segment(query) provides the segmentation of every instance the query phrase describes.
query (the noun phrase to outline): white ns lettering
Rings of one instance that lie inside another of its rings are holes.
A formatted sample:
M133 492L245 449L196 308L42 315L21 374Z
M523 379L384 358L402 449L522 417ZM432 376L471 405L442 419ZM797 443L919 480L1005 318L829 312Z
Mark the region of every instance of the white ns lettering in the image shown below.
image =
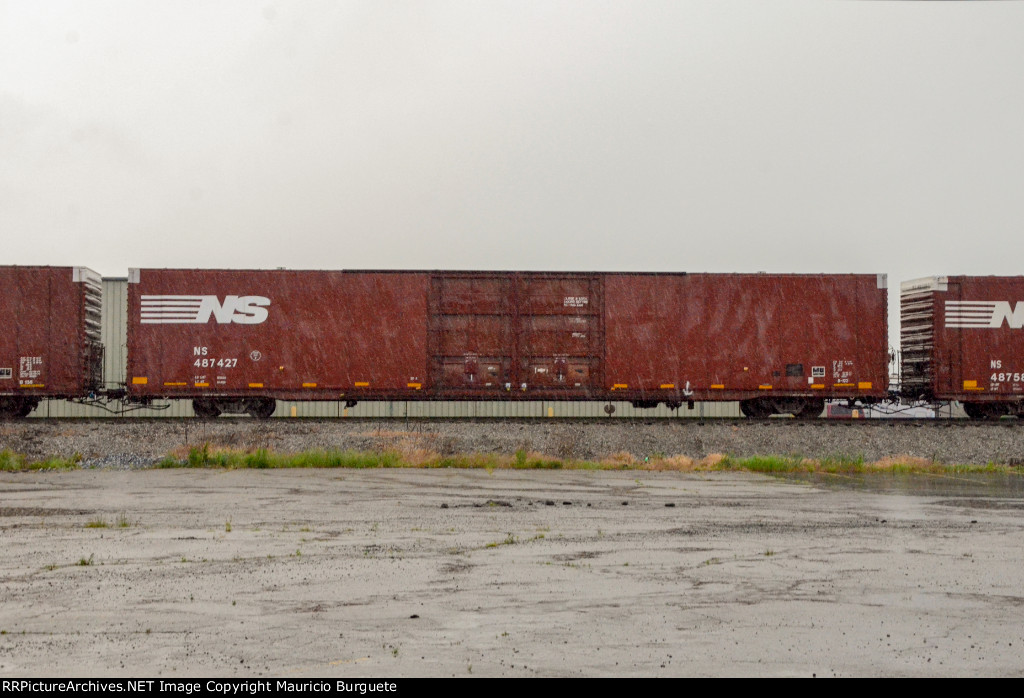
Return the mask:
M258 296L236 296L230 295L225 297L224 302L220 303L215 295L204 297L197 314L197 321L201 323L208 322L213 315L220 324L232 323L243 324L258 324L264 322L268 316L268 310L263 306L270 306L269 298Z

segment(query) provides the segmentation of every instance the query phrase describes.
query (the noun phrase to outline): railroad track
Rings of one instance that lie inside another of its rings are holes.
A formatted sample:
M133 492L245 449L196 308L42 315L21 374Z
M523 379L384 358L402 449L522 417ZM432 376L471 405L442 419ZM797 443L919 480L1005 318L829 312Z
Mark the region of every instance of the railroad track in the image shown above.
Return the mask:
M257 420L244 416L234 417L223 417L213 420L201 420L190 417L78 417L36 418L18 423L27 426L34 424L68 424L87 425L148 424L231 425L249 424L253 426L274 427L289 424L324 424L345 423L406 425L457 424L482 424L493 425L508 424L538 426L611 424L624 425L685 425L689 426L728 425L735 427L804 428L822 427L840 429L891 429L914 428L951 429L971 428L1000 429L1024 429L1024 419L1007 418L996 420L978 420L939 418L857 419L823 419L801 420L789 418L756 419L741 417L688 418L610 417L297 417Z

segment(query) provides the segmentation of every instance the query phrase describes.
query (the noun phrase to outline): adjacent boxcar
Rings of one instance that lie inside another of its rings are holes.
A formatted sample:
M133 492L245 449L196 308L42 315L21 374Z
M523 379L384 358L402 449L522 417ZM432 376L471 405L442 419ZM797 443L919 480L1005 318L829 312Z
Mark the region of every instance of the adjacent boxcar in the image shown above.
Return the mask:
M103 352L100 334L101 292L100 275L84 267L0 266L0 417L25 417L45 398L81 398L101 388Z
M551 272L141 270L132 270L129 277L128 390L132 399L189 398L200 417L235 411L269 417L277 399L302 400L628 400L639 406L678 405L695 400L740 400L744 413L755 417L785 412L807 417L821 414L825 397L876 401L888 392L885 275L654 274Z
M956 400L962 402L965 412L972 418L997 418L1006 414L1024 414L1024 277L966 276L926 277L901 284L901 392L905 398L930 402Z

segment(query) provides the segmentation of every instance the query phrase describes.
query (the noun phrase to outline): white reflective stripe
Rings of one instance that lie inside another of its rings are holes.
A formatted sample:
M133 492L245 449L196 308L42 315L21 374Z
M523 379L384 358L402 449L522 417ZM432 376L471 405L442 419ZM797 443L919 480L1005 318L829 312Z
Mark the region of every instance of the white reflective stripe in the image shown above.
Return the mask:
M140 297L144 302L148 300L180 300L201 301L208 296L196 295L141 295Z
M951 328L1000 328L1005 320L1011 329L1021 329L1024 325L1024 301L1019 301L1013 307L1009 301L947 301L945 305L945 326Z
M199 320L193 317L186 319L149 319L145 318L141 320L141 324L202 324L200 320Z

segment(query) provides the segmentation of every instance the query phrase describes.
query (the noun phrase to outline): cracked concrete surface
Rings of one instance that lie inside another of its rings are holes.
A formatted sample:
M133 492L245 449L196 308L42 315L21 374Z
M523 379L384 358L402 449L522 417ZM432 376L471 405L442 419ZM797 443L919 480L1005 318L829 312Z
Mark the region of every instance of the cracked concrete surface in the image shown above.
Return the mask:
M109 470L0 475L0 676L318 676L1007 675L1021 674L1024 643L1024 505L1019 489L994 480L912 476L909 488L861 481L856 488L735 473L383 470L221 471L217 470Z

